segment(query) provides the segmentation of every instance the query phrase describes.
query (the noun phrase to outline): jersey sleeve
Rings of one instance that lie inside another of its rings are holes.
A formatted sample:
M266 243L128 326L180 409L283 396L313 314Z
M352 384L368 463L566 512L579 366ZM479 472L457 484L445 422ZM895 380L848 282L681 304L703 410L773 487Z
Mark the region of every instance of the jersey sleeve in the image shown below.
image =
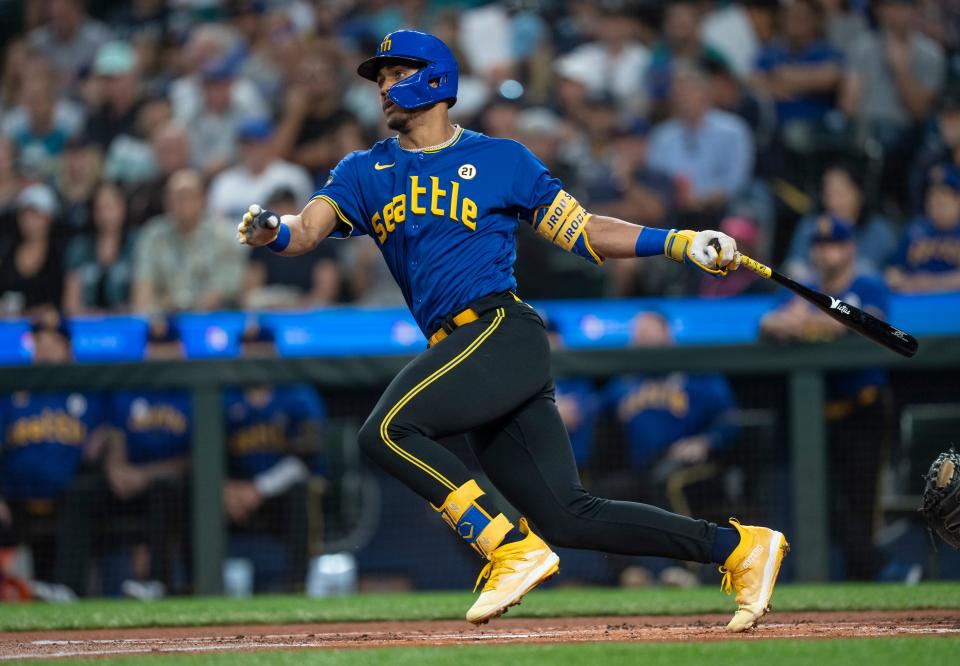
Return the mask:
M515 171L511 182L508 206L517 210L519 218L528 221L537 234L565 250L598 265L603 263L603 258L593 250L588 238L587 227L590 215L574 197L563 189L561 181L551 176L547 167L526 148L520 144L512 143L517 147L509 157L515 164Z
M351 236L370 235L361 194L363 184L360 180L357 165L357 152L343 158L330 174L325 185L313 195L312 199L323 199L332 206L338 218L339 222L335 230L329 236L333 238L347 238Z
M509 157L515 166L510 192L511 200L507 203L517 210L520 219L533 223L535 213L538 208L550 205L562 189L562 184L558 179L551 176L546 166L528 149L519 143L511 142L514 149Z

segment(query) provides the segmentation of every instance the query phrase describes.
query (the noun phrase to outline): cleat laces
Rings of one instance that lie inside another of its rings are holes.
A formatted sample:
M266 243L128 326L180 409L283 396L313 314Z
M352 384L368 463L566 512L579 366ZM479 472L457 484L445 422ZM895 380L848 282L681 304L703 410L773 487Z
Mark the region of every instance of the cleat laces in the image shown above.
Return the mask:
M507 563L511 561L526 561L522 550L518 548L510 548L511 544L495 550L491 555L491 559L481 570L475 583L474 592L479 588L481 582L486 578L487 582L480 593L496 589L497 583L505 574L513 573L517 571Z

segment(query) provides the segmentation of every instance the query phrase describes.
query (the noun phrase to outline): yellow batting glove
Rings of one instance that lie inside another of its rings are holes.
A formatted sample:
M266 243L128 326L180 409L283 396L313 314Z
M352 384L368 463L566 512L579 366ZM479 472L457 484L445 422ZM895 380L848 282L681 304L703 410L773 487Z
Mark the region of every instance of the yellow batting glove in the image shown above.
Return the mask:
M734 238L720 232L713 231L671 230L668 235L664 248L664 254L675 261L693 266L706 273L715 277L725 277L728 270L735 270L739 265L739 256Z
M276 239L280 230L280 216L273 212L262 208L256 204L252 204L247 210L238 226L238 241L242 244L258 247L267 245Z

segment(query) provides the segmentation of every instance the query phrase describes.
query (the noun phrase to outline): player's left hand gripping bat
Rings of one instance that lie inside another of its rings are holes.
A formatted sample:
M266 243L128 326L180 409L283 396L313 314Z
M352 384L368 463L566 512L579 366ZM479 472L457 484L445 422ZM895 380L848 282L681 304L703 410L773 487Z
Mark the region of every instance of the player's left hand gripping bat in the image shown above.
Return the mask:
M918 342L913 336L866 312L845 302L807 287L799 283L742 253L738 253L740 257L740 265L766 279L771 279L795 293L812 304L838 322L880 345L906 357L913 357L918 349ZM715 247L719 253L719 244L714 239Z

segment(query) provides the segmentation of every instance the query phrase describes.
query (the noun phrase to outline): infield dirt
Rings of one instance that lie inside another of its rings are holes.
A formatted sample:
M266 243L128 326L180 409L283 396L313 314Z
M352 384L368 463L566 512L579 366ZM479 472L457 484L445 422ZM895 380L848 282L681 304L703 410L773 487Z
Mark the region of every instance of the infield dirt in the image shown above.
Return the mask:
M493 643L555 643L608 641L631 642L679 642L736 640L865 638L888 636L960 636L960 610L920 610L902 611L770 613L757 628L738 636L724 632L728 615L551 618L504 618L477 629L462 621L370 622L283 625L215 626L171 628L110 629L0 633L0 659L61 658L228 651L435 646Z

